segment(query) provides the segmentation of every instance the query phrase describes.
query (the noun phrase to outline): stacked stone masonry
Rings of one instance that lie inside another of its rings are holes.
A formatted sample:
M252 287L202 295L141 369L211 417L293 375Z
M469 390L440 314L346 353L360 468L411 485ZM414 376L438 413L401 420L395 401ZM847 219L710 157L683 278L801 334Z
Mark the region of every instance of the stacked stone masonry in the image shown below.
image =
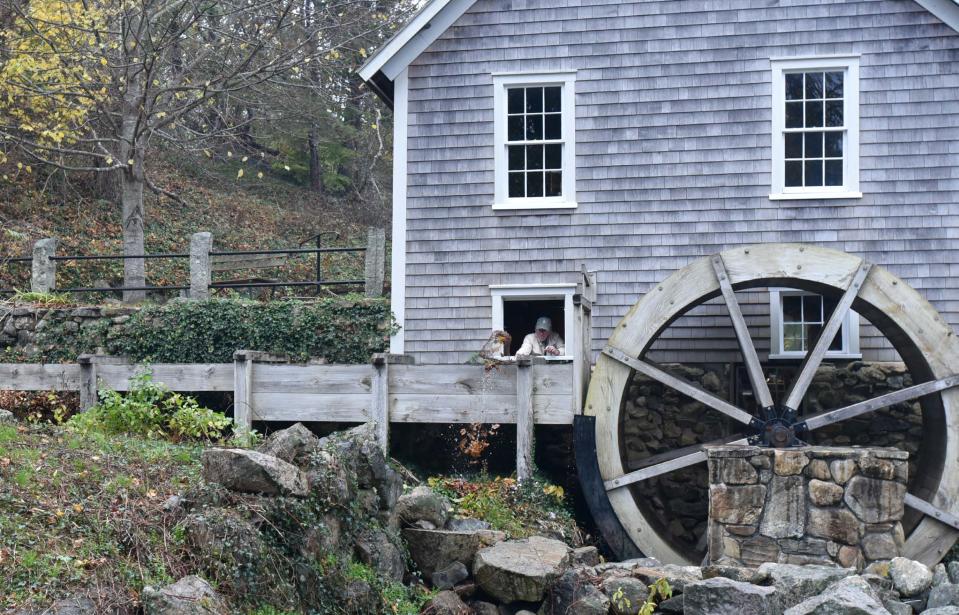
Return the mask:
M873 561L889 560L900 555L905 540L901 523L908 478L908 453L893 448L811 447L774 449L751 446L716 446L707 449L710 488L708 540L708 560L714 564L755 567L766 562L794 564L834 564L860 570Z

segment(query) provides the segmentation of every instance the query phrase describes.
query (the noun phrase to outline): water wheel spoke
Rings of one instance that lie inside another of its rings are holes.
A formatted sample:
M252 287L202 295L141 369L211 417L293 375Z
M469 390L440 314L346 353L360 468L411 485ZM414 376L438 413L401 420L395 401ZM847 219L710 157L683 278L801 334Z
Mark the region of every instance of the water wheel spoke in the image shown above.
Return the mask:
M800 429L810 431L899 403L905 402L959 385L959 375L953 375L945 378L916 385L895 391L841 408L814 415L806 419L796 427Z
M658 476L702 462L706 460L706 454L704 450L704 444L698 444L648 458L651 461L658 458L663 460L627 473L616 478L604 481L605 488L609 491ZM746 438L725 443L732 445L742 445L747 444Z
M908 492L905 497L905 505L954 528L959 529L959 517L938 508L926 501Z
M686 446L650 456L645 458L634 460L628 467L629 471L647 468L673 459L687 454L696 452L705 448L712 446L717 446L746 443L747 441L743 433L738 433L721 438Z
M681 393L743 424L754 426L757 419L743 410L689 382L672 375L657 367L645 361L630 356L616 348L608 346L603 350L603 354L618 361L656 381Z
M772 397L757 354L735 293L732 287L721 256L717 254L711 260L731 319L751 385L761 408L770 408L773 404Z
M862 286L871 268L871 264L863 262L857 270L852 280L823 328L813 349L807 355L798 374L790 387L783 405L793 410L798 409L824 357L843 322Z

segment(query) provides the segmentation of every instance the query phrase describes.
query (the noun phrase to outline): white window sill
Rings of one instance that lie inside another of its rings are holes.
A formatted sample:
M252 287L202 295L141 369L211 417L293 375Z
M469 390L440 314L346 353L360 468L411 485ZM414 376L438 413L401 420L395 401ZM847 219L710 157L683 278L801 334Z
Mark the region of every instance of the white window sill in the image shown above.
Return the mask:
M831 352L827 352L823 359L849 360L862 360L862 353ZM794 352L792 353L770 353L768 357L771 360L802 360L806 357L806 352Z
M853 192L805 192L783 193L773 193L769 194L769 200L775 201L778 200L807 200L830 199L856 199L864 197L861 192Z
M530 199L520 201L500 203L493 203L492 210L535 210L558 209L575 209L579 205L575 202L554 201L543 199Z

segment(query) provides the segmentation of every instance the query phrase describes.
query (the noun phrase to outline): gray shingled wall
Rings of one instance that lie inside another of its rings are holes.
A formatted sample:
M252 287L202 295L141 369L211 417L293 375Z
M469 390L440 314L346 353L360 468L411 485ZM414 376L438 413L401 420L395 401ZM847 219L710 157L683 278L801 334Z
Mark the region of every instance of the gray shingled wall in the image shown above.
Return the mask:
M893 271L921 291L956 327L959 319L959 35L911 0L833 2L809 0L659 1L481 0L410 66L406 350L423 363L461 363L485 341L491 326L489 284L575 282L581 263L599 272L592 347L599 349L617 321L649 287L692 260L735 245L768 242L808 242L858 254ZM770 201L770 57L861 53L861 200ZM492 72L576 69L577 210L561 213L493 212L491 206L493 191L493 133ZM701 307L702 319L684 318L656 358L717 361L737 358L720 307ZM745 310L756 337L769 337L765 294L750 297ZM862 341L865 359L891 360L896 354L864 327Z

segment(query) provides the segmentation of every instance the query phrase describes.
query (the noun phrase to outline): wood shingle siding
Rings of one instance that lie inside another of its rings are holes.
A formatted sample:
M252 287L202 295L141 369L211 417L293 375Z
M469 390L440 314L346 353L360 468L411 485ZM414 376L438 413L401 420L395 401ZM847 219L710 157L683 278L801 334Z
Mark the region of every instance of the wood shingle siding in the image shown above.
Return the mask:
M422 363L461 363L478 350L491 328L490 285L578 282L581 263L598 272L598 298L593 311L593 349L598 351L626 310L653 285L692 260L737 245L772 242L806 242L855 253L885 267L917 288L956 327L959 319L959 35L919 5L907 0L831 1L662 1L479 0L409 66L405 350ZM771 58L860 53L860 199L770 201ZM493 211L493 73L576 70L576 180L578 209L559 212ZM672 333L656 345L657 360L736 361L735 340L722 307L707 304L676 323ZM744 314L764 358L769 338L768 294L750 291L741 298ZM895 360L896 353L864 323L860 347L868 360Z

